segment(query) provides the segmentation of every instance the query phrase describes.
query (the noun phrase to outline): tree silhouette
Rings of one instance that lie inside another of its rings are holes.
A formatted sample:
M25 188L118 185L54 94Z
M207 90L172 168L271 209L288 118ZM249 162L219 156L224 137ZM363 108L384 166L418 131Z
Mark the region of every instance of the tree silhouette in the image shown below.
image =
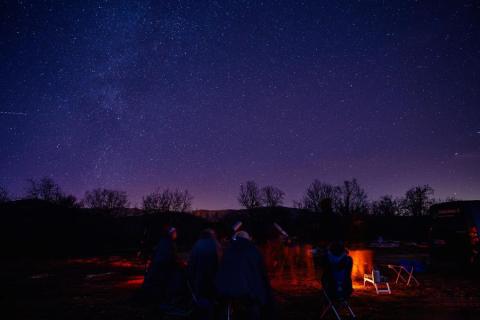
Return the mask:
M168 188L162 191L159 189L156 191L143 197L143 209L147 211L156 212L186 212L192 209L191 208L193 197L187 190L179 191L180 190L170 191Z
M0 187L0 203L2 203L10 201L10 197L7 189L1 186Z
M238 198L238 200L241 206L247 209L251 209L259 207L261 203L261 196L260 191L257 185L254 181L247 181L244 186L244 184L240 185L240 190Z
M266 186L261 189L261 202L264 206L269 207L277 207L283 204L283 199L285 195L283 191L276 187L272 186Z
M338 188L335 187L327 183L323 183L319 180L315 179L308 187L303 198L298 204L296 205L314 212L320 213L326 213L328 214L333 213L333 210L339 200Z
M124 208L128 206L128 201L126 192L122 191L108 189L98 188L91 191L84 192L86 193L82 202L86 207L100 209L117 209Z
M47 201L52 202L56 202L60 200L64 197L63 193L60 186L56 183L55 183L53 179L48 177L44 177L39 180L29 179L27 180L29 184L26 191L26 198L31 199L38 199Z
M47 177L44 177L39 180L32 179L28 179L28 185L25 198L30 199L35 199L42 200L57 204L66 207L78 207L77 199L72 195L66 195L62 190L60 186L51 178Z
M405 197L402 201L402 208L409 214L415 216L419 216L426 215L430 207L434 202L434 200L432 197L435 191L428 185L424 185L422 186L417 186L413 187L406 192Z
M338 207L338 212L343 215L358 214L364 213L367 211L368 205L366 192L360 187L356 179L344 181L343 185L338 187L339 198Z
M399 201L395 199L390 195L384 195L386 196L382 196L379 200L373 202L372 205L372 213L373 215L382 216L390 216L399 215L400 211L400 208Z
M178 191L180 190L175 190L172 195L171 207L171 211L176 212L185 212L190 210L191 208L193 197L188 191L189 190Z

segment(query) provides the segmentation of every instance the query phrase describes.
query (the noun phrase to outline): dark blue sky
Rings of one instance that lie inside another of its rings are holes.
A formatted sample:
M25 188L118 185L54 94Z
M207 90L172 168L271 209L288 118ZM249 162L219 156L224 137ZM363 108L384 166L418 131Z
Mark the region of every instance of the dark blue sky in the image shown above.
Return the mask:
M24 192L26 178L51 176L68 192L81 197L85 190L100 187L127 190L132 204L140 204L141 196L159 187L188 188L195 197L194 208L217 208L238 207L236 199L240 183L253 178L261 185L274 184L286 192L287 205L299 197L314 178L333 183L356 177L372 199L384 194L402 195L410 186L429 183L436 191L436 197L480 198L480 5L474 1L264 1L3 1L0 8L0 183L18 196Z

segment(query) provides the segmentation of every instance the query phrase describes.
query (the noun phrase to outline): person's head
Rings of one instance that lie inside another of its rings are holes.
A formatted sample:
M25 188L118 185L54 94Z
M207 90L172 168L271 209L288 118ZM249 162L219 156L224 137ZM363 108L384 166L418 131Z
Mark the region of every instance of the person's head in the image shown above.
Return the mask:
M333 255L338 256L342 255L342 254L346 253L346 250L344 246L342 241L335 241L331 243L329 247L329 250Z
M237 239L245 239L251 241L251 238L249 234L245 231L239 231L236 233L235 234L234 238Z
M210 228L208 228L201 231L200 238L203 239L216 239L216 234L214 230Z

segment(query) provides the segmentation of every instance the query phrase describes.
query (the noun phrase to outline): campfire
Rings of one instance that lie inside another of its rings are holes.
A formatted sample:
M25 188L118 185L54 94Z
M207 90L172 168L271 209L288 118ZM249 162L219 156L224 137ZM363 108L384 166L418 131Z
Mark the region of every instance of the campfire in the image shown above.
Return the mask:
M349 253L353 260L352 277L354 290L355 289L363 288L363 280L364 274L367 274L371 272L373 267L373 250L350 250Z
M288 246L275 242L271 242L264 246L263 250L272 285L276 289L282 291L306 291L321 288L320 279L321 271L315 268L312 250L312 246L308 244L300 245ZM369 250L359 249L357 250L350 250L349 253L354 262L352 272L353 285L355 289L363 288L363 275L371 272L373 265L373 251Z

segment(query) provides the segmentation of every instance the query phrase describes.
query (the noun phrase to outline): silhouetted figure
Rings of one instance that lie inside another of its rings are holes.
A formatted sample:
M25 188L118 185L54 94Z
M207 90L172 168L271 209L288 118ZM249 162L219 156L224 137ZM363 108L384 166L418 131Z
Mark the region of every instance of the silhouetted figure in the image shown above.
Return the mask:
M198 318L205 319L214 319L214 305L216 293L214 283L219 264L221 249L217 241L215 232L211 229L207 229L201 232L200 238L193 247L189 259L188 268L187 268L190 285L193 292L194 298L198 308Z
M353 291L351 275L353 264L353 259L349 256L347 251L341 242L333 242L330 246L322 260L324 271L321 279L323 288L331 299L346 299L351 295Z
M265 319L270 317L272 310L273 300L270 286L264 262L261 253L251 241L250 236L244 231L239 231L235 236L226 250L222 259L216 279L216 288L226 310L231 310L232 306L235 319Z
M175 243L177 232L174 227L165 226L162 231L161 237L155 248L153 256L144 278L144 282L142 286L143 292L147 299L151 299L155 301L169 302L181 292L184 287L185 281L182 270L182 264L177 255Z

